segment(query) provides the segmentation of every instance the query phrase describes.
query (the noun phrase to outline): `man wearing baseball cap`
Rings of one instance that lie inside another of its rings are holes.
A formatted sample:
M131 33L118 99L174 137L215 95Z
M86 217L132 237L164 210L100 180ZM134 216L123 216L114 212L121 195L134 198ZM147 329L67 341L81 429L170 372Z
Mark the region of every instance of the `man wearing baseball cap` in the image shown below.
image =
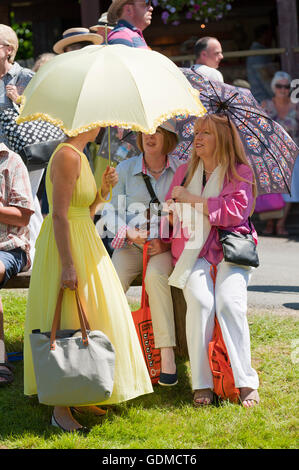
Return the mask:
M114 29L108 34L108 44L122 44L131 47L144 48L148 48L147 44L143 36L143 30L151 24L153 7L151 0L112 0L112 3L109 8L107 13L108 23L117 23Z

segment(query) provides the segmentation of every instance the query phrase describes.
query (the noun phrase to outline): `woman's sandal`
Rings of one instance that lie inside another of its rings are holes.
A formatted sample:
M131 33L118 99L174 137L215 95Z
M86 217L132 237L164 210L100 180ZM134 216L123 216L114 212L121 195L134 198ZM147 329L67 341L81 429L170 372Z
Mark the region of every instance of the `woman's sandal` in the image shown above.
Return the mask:
M103 416L106 414L107 410L105 410L96 406L81 406L79 407L71 407L71 411L80 414L84 414L88 413L92 414L96 416Z
M264 230L262 230L261 234L265 236L270 236L274 235L274 232L275 226L273 221L268 221Z
M259 404L260 400L259 395L257 390L249 388L250 387L242 387L244 388L240 388L240 400L242 405L246 408L251 408ZM246 405L244 403L244 402L256 402Z
M3 362L5 363L0 363L1 368L0 369L0 378L5 380L0 380L0 386L5 386L12 383L14 379L14 373L13 375L14 367L8 362Z
M289 237L290 234L289 233L286 229L277 225L276 228L276 236L279 237L286 238L284 237Z
M214 394L212 390L207 388L208 389L199 389L194 391L193 396L193 405L196 407L211 405L213 404L214 398Z
M81 426L75 429L68 429L63 427L58 421L55 416L54 411L53 412L51 418L50 424L58 428L62 431L64 432L71 433L78 432L79 434L86 435L90 432L90 429L84 426Z

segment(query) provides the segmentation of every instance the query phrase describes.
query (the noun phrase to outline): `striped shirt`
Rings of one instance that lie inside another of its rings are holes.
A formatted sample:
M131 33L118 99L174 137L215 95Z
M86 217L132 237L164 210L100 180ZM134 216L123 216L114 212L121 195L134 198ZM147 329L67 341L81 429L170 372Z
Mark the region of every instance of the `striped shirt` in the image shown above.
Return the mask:
M120 44L136 48L144 48L148 49L149 48L146 43L141 30L132 25L124 19L120 19L115 27L108 35L108 44Z
M20 156L9 149L2 143L0 143L0 207L5 207L14 206L30 210L33 214L34 206L30 182L27 169ZM0 251L9 251L18 248L23 248L27 255L27 263L23 271L30 269L31 264L30 255L29 226L19 227L0 223Z

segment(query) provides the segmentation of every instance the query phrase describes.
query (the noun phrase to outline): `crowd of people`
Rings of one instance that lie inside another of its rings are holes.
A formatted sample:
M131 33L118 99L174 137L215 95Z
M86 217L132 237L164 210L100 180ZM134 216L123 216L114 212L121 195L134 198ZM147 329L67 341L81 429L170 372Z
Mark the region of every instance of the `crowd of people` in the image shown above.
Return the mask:
M206 115L195 122L192 156L187 164L168 156L179 143L174 122L168 121L158 127L154 135L139 134L137 140L140 154L122 162L116 168L108 167L102 176L100 192L96 186L88 156L88 144L98 138L99 128L68 138L59 145L51 157L44 177L48 202L48 214L44 219L36 196L44 170L30 174L19 156L10 149L0 127L0 175L1 179L0 236L0 289L12 277L32 266L24 336L24 394L31 396L37 393L29 336L33 329L50 331L59 288L64 288L62 315L62 328L79 328L74 316L75 304L74 290L78 290L93 328L103 330L116 349L116 365L113 394L108 401L75 409L78 413L86 411L102 416L106 411L98 405L119 403L153 391L125 294L131 283L142 270L142 251L147 240L149 259L145 281L153 323L155 346L161 353L160 386L175 386L179 380L175 360L176 337L171 286L177 284L172 280L188 271L182 287L187 306L186 330L194 406L212 405L214 399L213 380L208 358L208 348L213 332L215 313L218 319L230 358L235 384L240 390L240 399L245 408L259 404L258 376L251 364L250 337L247 319L247 288L253 268L225 262L217 228L244 234L252 232L256 244L258 236L248 221L255 205L256 187L253 171L248 163L237 129L225 116ZM63 54L93 44L122 44L129 47L148 48L142 32L151 24L153 7L150 0L114 0L107 11L91 29L74 27L65 31L50 53L40 55L32 71L22 67L14 61L18 46L18 39L10 26L0 25L0 79L5 88L3 97L0 93L0 109L17 106L18 98L37 70L57 54ZM271 85L273 96L260 102L268 114L286 128L297 144L299 139L298 107L290 101L290 75L277 71ZM224 81L223 76L218 69L223 56L220 42L215 37L204 37L197 41L195 47L195 66L200 73L213 80ZM176 210L176 203L188 203L193 210L200 203L203 236L192 264L188 255L190 233L178 231L185 223ZM51 423L66 431L87 432L76 419L70 407L54 406ZM96 229L93 217L100 206L112 239L113 255L109 256ZM158 203L164 202L166 209L148 220L148 214L141 214L138 223L129 205L140 202L149 207L154 194ZM3 326L0 330L0 386L13 382L13 371L5 352ZM285 234L285 222L291 202L299 202L298 164L293 177L292 199L286 197L285 217L277 223L276 233ZM210 271L212 265L218 268L215 286ZM126 196L122 213L118 214L119 198ZM111 203L105 203L111 185L113 190ZM268 221L267 232L273 233L273 221Z

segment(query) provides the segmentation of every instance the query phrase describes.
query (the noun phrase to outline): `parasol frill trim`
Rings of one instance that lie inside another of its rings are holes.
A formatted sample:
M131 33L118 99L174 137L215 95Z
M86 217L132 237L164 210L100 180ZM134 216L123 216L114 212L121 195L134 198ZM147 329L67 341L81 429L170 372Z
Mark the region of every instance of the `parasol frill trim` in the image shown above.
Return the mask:
M154 134L158 126L167 120L182 114L200 117L204 115L207 111L200 101L198 91L192 88L191 92L198 101L201 111L195 115L194 112L185 108L181 109L176 109L170 112L161 114L159 117L154 120L153 126L149 129L147 129L133 122L125 122L117 120L111 121L96 121L84 126L79 127L71 130L66 128L62 120L53 118L49 115L45 113L39 113L29 114L28 116L16 118L16 123L18 124L39 119L46 121L58 127L69 137L74 137L84 132L100 127L118 126L118 127L131 130L137 132L141 132L147 134ZM25 105L26 98L23 94L20 98L21 105L20 110L21 115Z

